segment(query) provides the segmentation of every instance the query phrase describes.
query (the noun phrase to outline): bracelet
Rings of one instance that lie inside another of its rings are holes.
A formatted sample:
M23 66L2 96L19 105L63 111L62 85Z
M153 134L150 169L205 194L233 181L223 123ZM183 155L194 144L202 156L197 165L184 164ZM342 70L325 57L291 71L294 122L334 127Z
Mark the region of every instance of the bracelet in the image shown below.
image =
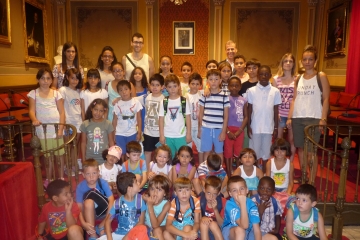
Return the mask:
M327 122L327 119L325 118L320 119L324 121Z

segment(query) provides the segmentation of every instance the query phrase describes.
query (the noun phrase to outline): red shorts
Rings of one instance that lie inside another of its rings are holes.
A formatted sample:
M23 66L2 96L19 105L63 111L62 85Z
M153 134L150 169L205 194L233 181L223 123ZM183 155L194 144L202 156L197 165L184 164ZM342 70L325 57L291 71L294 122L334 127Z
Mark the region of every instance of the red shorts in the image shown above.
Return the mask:
M227 133L226 136L224 144L224 158L232 158L233 156L238 157L239 157L241 151L243 146L244 136L244 132L243 132L234 140L229 139ZM234 133L239 130L239 127L229 126L228 125L228 129L232 132Z

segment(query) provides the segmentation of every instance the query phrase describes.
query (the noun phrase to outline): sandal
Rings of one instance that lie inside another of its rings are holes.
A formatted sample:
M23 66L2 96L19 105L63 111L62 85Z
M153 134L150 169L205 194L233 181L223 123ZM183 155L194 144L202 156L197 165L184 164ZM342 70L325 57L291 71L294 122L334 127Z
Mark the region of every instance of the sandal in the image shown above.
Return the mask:
M98 226L100 225L96 225L95 228L95 232L96 230L97 235L99 235L99 237L100 237L106 234L104 228L104 226L100 227ZM103 231L103 234L100 233Z

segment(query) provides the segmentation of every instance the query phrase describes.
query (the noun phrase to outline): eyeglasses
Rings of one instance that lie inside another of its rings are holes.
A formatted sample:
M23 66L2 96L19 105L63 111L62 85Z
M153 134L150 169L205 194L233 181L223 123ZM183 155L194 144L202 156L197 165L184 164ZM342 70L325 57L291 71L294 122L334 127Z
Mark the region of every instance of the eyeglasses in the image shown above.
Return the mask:
M120 70L113 70L113 73L121 73L125 70L118 69Z
M144 42L134 41L133 40L133 44L138 45L142 45L143 43Z
M114 57L110 55L104 55L101 57L111 59Z

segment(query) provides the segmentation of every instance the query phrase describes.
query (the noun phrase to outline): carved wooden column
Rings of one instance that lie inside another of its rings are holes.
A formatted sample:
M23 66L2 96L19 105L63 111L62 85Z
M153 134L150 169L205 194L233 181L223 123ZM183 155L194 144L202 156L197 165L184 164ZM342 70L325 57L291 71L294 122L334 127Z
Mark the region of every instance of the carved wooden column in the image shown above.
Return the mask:
M213 47L214 55L214 59L219 60L221 60L221 52L223 48L222 43L222 19L223 5L225 1L226 0L213 0L215 6L213 20L214 18L214 45L211 47Z
M147 51L148 55L154 58L154 11L153 7L155 0L145 0L146 4L146 20L147 18L146 25L146 35L145 42L146 40Z

